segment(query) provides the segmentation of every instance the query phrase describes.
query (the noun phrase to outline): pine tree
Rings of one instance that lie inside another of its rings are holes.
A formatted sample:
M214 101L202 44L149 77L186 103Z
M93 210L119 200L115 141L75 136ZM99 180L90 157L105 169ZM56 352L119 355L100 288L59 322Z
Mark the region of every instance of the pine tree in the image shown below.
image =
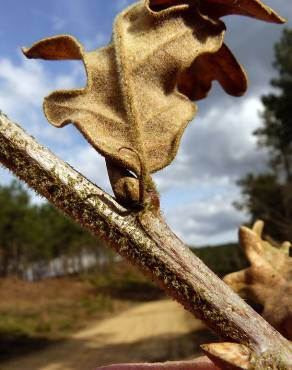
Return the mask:
M292 29L284 29L282 36L279 42L275 44L275 59L273 65L277 73L277 77L270 82L274 92L262 97L262 102L264 106L264 111L262 115L263 125L253 133L257 136L259 146L267 148L269 153L269 172L258 175L249 174L237 182L242 190L243 200L240 204L236 204L238 208L247 210L251 216L251 222L258 218L263 219L271 236L279 240L292 240Z

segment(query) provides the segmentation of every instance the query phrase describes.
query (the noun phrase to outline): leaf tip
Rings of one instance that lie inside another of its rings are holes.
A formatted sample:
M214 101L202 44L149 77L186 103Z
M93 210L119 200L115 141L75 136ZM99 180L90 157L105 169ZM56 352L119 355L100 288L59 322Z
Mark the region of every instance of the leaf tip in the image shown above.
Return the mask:
M23 47L22 46L21 50L24 56L26 56L29 60L31 58L29 52L29 48Z
M229 343L217 343L201 345L203 351L216 365L225 369L236 370L247 370L251 368L250 357L251 359L251 351L245 346L240 344L234 343Z

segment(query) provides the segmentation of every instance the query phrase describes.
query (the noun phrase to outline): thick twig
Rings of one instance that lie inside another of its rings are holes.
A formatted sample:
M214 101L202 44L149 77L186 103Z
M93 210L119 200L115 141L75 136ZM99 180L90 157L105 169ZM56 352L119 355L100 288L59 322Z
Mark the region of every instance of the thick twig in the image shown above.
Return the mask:
M134 212L130 212L117 203L112 197L94 185L57 157L38 143L4 115L0 113L0 161L14 173L56 206L96 236L103 239L120 254L146 273L187 309L206 322L206 324L224 338L243 344L250 350L252 368L261 369L290 369L292 365L292 353L290 343L285 339L257 314L195 256L171 231L161 216L147 211L139 219Z

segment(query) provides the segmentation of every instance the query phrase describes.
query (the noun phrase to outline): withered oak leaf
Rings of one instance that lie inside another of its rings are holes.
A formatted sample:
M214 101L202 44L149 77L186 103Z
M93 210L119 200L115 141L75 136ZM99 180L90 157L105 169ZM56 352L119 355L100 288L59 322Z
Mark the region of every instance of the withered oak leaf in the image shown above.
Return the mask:
M281 246L276 246L262 238L262 233L264 225L262 221L257 221L254 225L252 229L245 227L240 227L240 244L251 266L246 269L226 275L224 280L235 291L243 297L255 303L260 304L263 308L262 314L264 318L287 338L292 340L292 257L289 256L290 242L284 242Z
M226 92L235 96L241 96L247 89L247 79L244 71L223 41L225 30L225 24L215 16L203 12L197 1L161 0L145 0L131 6L117 16L114 24L112 42L107 46L88 53L73 36L61 35L41 40L22 52L29 58L38 58L50 60L83 60L87 75L87 84L85 88L70 90L61 90L54 92L44 99L44 110L47 118L54 126L59 127L72 123L78 128L93 147L106 158L108 170L114 192L118 199L139 201L146 188L145 184L149 180L150 193L153 185L150 175L171 163L177 153L181 137L188 123L194 118L197 108L194 101L205 97L210 90L213 80L218 80ZM244 7L258 16L269 13L268 8L261 5L261 11L253 11L254 5L245 7L245 0L237 0ZM227 0L200 1L200 4L210 3L225 6L231 6ZM259 1L253 0L248 2L259 5ZM272 12L269 16L278 18Z
M158 13L162 11L166 13L174 9L181 10L193 7L198 7L202 13L207 15L212 18L219 18L228 15L240 15L247 16L268 22L275 23L285 23L286 20L269 7L259 0L146 0L146 4L152 13Z

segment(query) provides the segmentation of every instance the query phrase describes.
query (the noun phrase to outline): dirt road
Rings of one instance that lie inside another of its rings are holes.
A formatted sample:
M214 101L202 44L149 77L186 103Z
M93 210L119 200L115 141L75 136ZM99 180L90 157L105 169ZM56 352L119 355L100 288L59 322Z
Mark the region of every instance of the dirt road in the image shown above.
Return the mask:
M212 339L212 335L207 332L199 321L194 319L175 302L166 300L142 304L104 321L95 323L91 327L76 334L72 338L44 350L10 362L0 365L0 370L91 370L100 365L120 362L157 361L173 360L193 357L199 351L198 341L206 343Z

